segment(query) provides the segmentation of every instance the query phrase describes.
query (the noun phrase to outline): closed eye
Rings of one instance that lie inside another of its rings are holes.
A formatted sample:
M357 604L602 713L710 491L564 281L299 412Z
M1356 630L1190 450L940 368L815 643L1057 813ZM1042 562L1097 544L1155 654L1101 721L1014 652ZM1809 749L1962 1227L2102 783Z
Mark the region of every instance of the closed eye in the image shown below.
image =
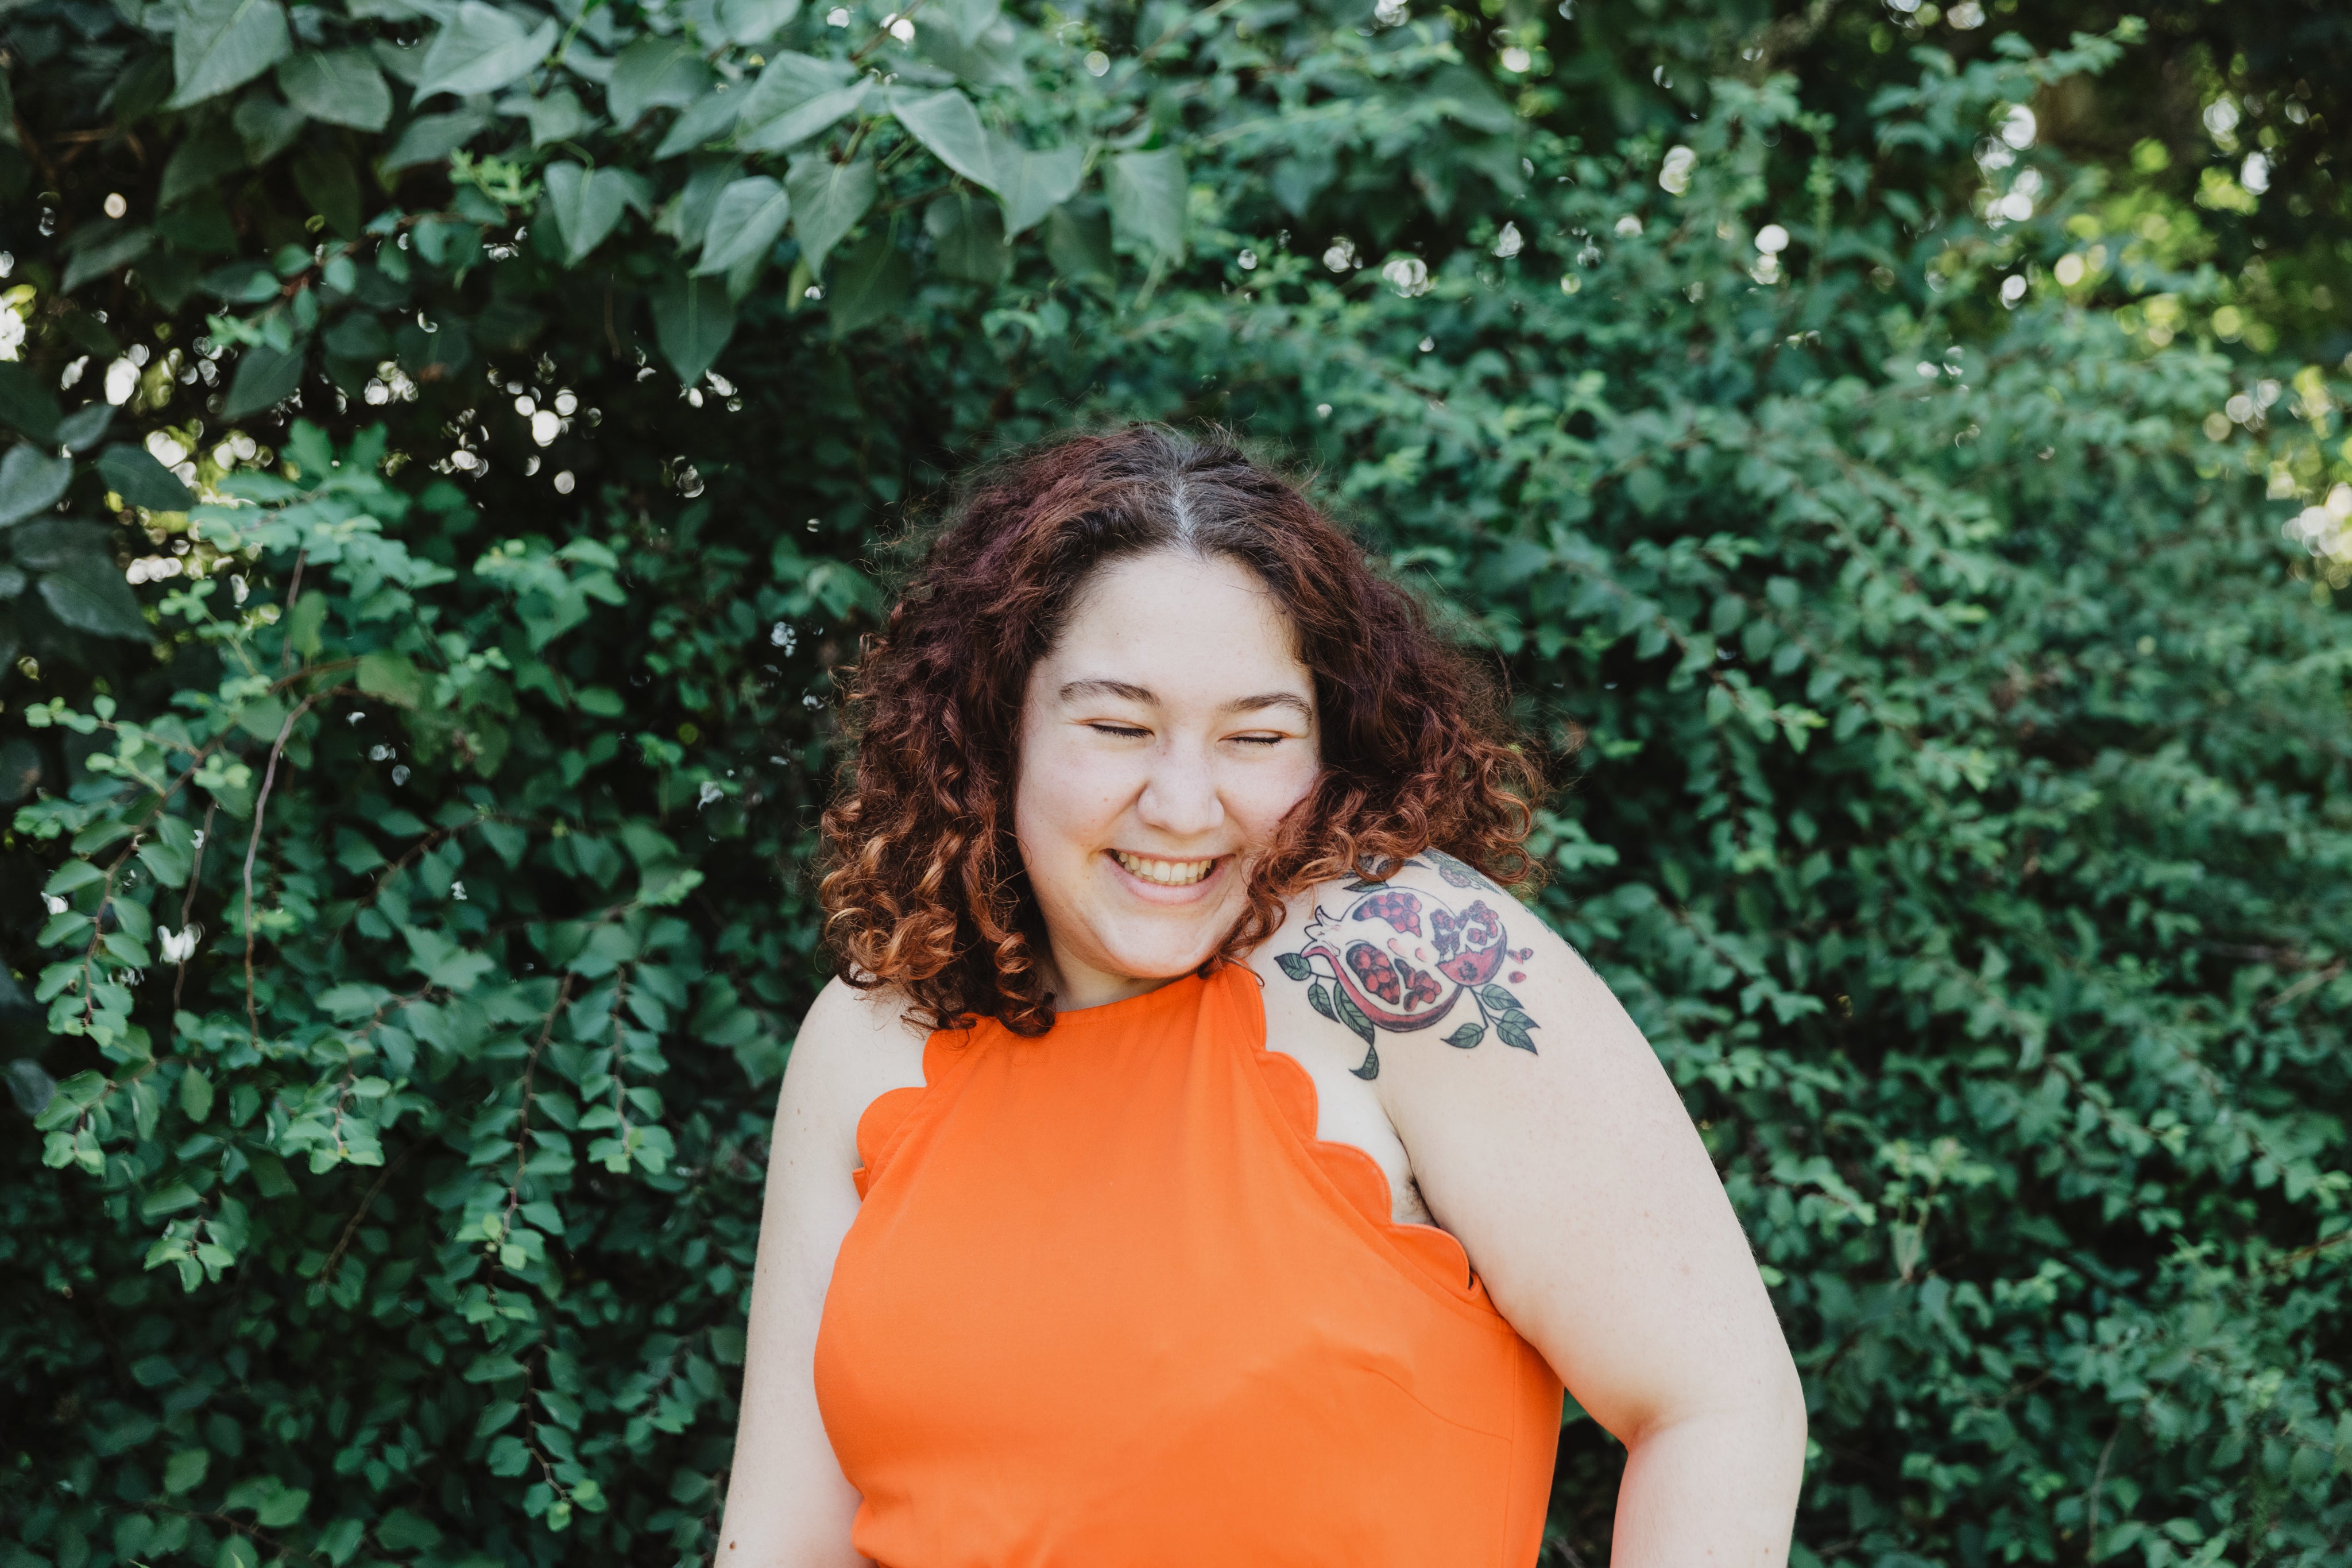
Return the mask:
M1101 722L1090 722L1088 727L1097 732L1123 738L1131 738L1144 736L1150 732L1140 727L1120 726Z
M1280 735L1264 736L1256 735L1237 736L1233 738L1246 744L1259 746L1270 746L1279 744L1291 737Z

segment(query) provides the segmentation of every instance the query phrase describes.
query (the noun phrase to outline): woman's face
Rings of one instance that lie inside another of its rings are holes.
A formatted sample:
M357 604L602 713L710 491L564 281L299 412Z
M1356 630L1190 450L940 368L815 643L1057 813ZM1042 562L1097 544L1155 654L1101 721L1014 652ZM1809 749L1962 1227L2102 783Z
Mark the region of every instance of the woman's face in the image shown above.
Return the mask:
M1314 679L1297 657L1292 628L1257 577L1235 560L1160 551L1106 565L1085 587L1054 648L1034 667L1024 694L1013 826L1047 927L1060 1006L1076 1009L1118 1000L1197 968L1221 944L1243 913L1248 869L1278 822L1312 788L1320 768Z

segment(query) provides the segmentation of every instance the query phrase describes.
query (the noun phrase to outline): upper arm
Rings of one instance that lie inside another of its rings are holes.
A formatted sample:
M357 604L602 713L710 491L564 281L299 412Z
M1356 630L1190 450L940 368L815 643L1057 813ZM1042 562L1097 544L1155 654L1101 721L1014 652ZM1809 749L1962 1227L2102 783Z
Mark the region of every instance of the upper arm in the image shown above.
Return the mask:
M1701 1140L1662 1064L1615 997L1580 957L1526 908L1457 861L1425 853L1389 882L1421 904L1422 940L1349 920L1349 930L1402 939L1401 957L1422 956L1454 999L1437 1024L1396 1032L1375 1025L1381 1068L1376 1084L1433 1215L1462 1241L1496 1308L1543 1354L1583 1408L1623 1440L1700 1413L1781 1404L1794 1385L1787 1349L1747 1242Z
M858 1499L841 1472L818 1414L814 1382L814 1344L835 1254L860 1206L854 1182L856 1120L877 1093L920 1080L921 1036L897 1019L895 1005L882 994L861 995L836 979L823 992L801 1027L784 1071L772 1145L751 1305L741 1411L719 1562L745 1568L829 1568L863 1563L850 1546L850 1523Z

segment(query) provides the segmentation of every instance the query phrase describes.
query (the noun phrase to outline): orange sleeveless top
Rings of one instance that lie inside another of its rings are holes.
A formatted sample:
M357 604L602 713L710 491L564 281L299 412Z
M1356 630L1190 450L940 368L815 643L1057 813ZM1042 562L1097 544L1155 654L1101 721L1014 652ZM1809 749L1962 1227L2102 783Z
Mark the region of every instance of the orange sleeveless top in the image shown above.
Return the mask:
M1561 1415L1562 1385L1492 1305L1455 1239L1435 1227L1393 1223L1385 1174L1361 1149L1316 1140L1316 1091L1303 1066L1266 1047L1255 975L1234 964L1118 1003L1063 1014L1045 1038L1024 1040L992 1020L929 1037L921 1087L886 1092L865 1111L857 1130L863 1207L838 1251L815 1349L815 1394L845 1475L862 1495L853 1543L883 1568L1130 1568L1342 1563L1357 1568L1528 1568L1538 1555Z

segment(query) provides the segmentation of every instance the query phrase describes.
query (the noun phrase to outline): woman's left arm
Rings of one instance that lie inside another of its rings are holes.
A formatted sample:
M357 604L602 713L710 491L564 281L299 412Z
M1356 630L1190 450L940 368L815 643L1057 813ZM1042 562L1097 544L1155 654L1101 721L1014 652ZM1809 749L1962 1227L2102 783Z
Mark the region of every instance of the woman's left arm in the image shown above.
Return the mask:
M1780 1565L1788 1554L1806 1446L1804 1400L1793 1363L1751 1253L1708 1155L1665 1071L1616 998L1574 951L1513 900L1488 886L1465 891L1417 864L1401 871L1391 885L1422 889L1460 912L1481 900L1502 919L1504 958L1479 989L1487 1005L1475 1016L1458 1004L1440 1027L1380 1038L1380 1090L1433 1215L1462 1241L1496 1307L1546 1357L1579 1404L1630 1449L1616 1513L1612 1562L1620 1568L1696 1564ZM1476 1045L1449 1048L1458 1019L1485 1025ZM1467 867L1446 862L1454 881L1468 880Z

